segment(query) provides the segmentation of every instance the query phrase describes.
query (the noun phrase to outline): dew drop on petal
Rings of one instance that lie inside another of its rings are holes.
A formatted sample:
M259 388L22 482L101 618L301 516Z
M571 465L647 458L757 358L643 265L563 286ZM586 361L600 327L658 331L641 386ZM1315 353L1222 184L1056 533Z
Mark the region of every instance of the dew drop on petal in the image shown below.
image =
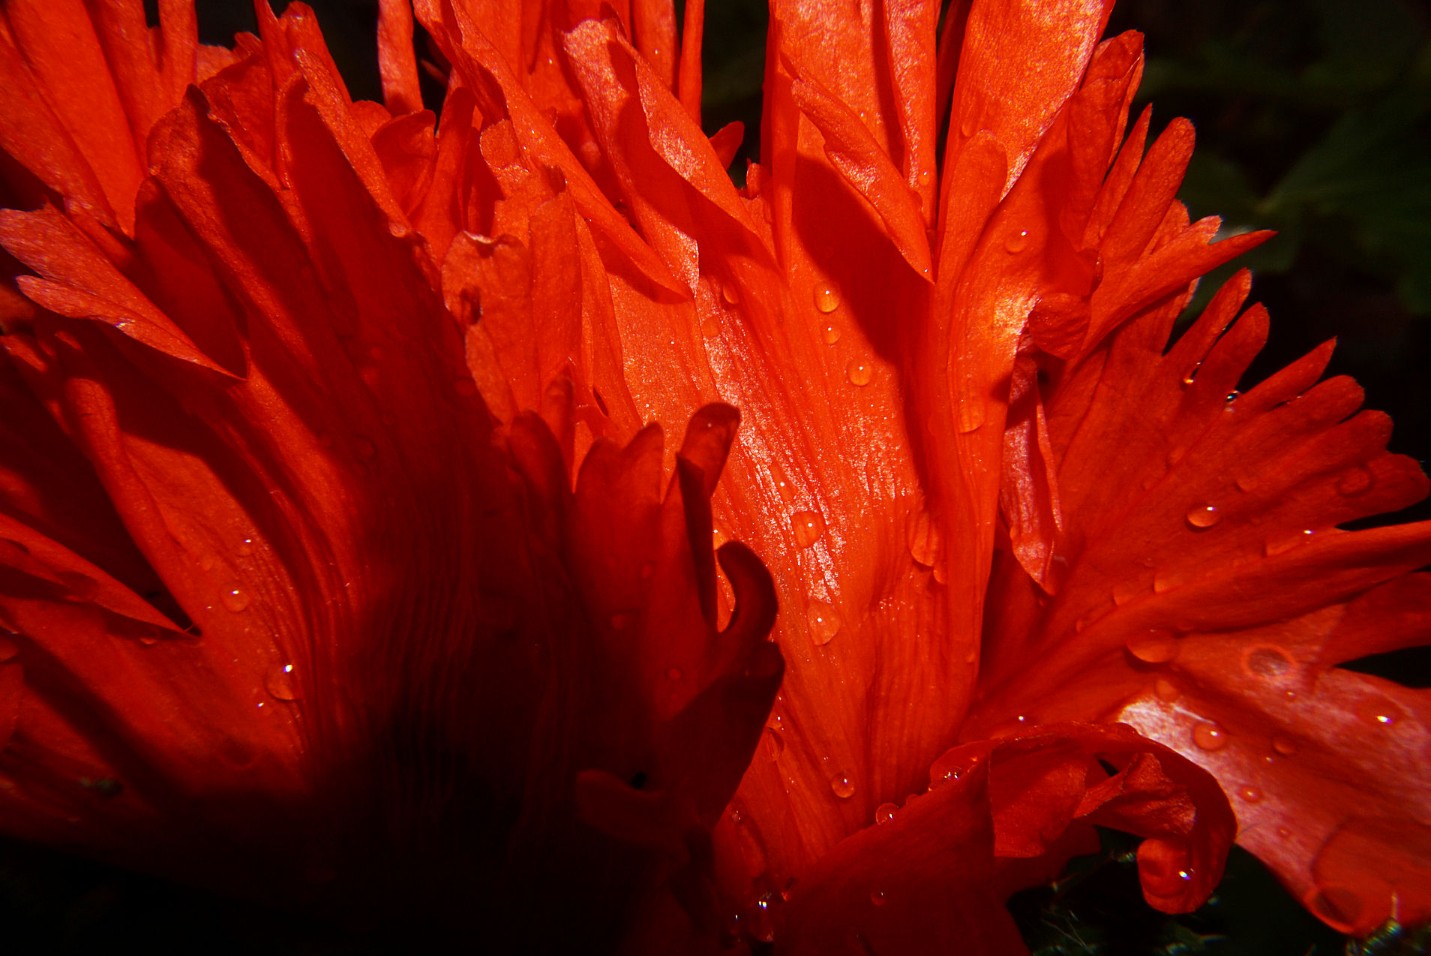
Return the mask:
M813 643L818 646L822 646L830 642L840 630L841 622L832 604L817 600L812 600L808 608L807 617L810 636Z
M842 333L838 326L831 323L824 325L821 334L822 340L828 345L835 345L840 339Z
M870 901L872 905L877 907L885 905L887 901L887 897L885 892L881 890L873 890L870 894Z
M980 428L984 421L984 411L982 402L967 398L962 398L958 402L956 427L960 434L968 434Z
M782 733L777 729L773 727L767 727L765 733L765 738L770 746L768 747L770 760L774 761L784 753L785 747L784 739Z
M1227 744L1227 733L1216 724L1211 722L1200 722L1193 728L1192 737L1193 742L1199 749L1209 752L1215 752L1223 749Z
M1221 519L1221 515L1217 507L1211 504L1206 504L1193 507L1186 513L1186 523L1195 530L1206 530L1217 524Z
M702 335L707 338L711 338L719 335L721 329L719 321L715 315L706 315L700 320L699 327Z
M1363 700L1357 705L1356 712L1359 718L1375 727L1392 728L1405 716L1403 710L1390 699L1378 697L1371 697Z
M253 553L254 547L254 540L250 537L244 537L235 548L236 554L241 557L248 557Z
M1159 678L1154 684L1154 693L1158 698L1166 703L1170 703L1174 702L1180 698L1182 693L1180 688L1175 684L1164 678Z
M299 697L294 667L291 663L275 667L268 674L265 680L265 685L270 694L276 699L282 701L296 701Z
M830 782L831 790L835 797L843 800L848 799L852 796L855 790L854 784L846 774L842 773L837 773L830 778Z
M1243 800L1248 803L1260 803L1263 799L1263 792L1257 788L1248 786L1241 789L1240 794Z
M883 803L875 810L875 824L880 825L887 824L893 820L896 813L899 808L895 803Z
M1029 232L1026 230L1019 230L1010 234L1005 243L1006 250L1010 253L1016 253L1021 251L1028 245L1029 237Z
M823 517L817 512L807 510L796 512L792 517L792 526L795 543L801 548L809 548L817 542L823 533L826 526Z
M251 602L250 596L236 584L224 588L220 593L220 600L224 607L230 611L236 613L246 610Z
M1181 383L1185 388L1195 384L1197 375L1202 363L1198 362L1182 375Z
M773 943L775 939L775 920L773 911L779 895L772 892L760 896L752 903L747 916L747 929L752 937L762 943Z
M840 306L840 297L838 292L832 285L824 284L815 286L814 293L814 304L818 311L825 314L835 311Z
M1126 644L1126 650L1135 659L1147 664L1159 665L1169 663L1177 657L1179 650L1179 645L1175 637L1168 630L1152 629L1146 633L1129 639Z
M1252 676L1273 680L1280 679L1290 674L1295 667L1295 663L1289 654L1281 648L1273 645L1258 645L1245 650L1243 657L1244 669Z
M869 362L853 359L846 365L846 378L849 383L857 387L867 386L873 378L873 367Z
M739 287L734 282L726 282L721 284L721 298L729 305L736 305L741 299Z
M1344 497L1354 497L1367 493L1375 482L1374 474L1364 466L1357 466L1341 474L1337 481L1335 490Z
M1294 755L1297 751L1297 744L1290 738L1281 735L1272 737L1272 748L1278 754L1285 757Z
M921 510L912 523L907 534L907 542L912 559L922 567L933 567L937 560L940 548L940 537L939 530L928 511Z

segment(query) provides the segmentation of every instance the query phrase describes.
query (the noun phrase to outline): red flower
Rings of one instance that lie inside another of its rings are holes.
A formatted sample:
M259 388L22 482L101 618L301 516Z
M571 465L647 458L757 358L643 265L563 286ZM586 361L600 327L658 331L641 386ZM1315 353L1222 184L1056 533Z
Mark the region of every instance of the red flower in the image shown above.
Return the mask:
M1168 350L1168 336L1198 277L1264 238L1213 240L1218 221L1191 222L1175 199L1192 129L1175 121L1144 156L1147 114L1122 136L1142 57L1136 35L1100 42L1107 3L956 4L936 37L937 5L910 1L861 12L807 0L773 7L761 162L737 191L724 172L740 132L699 130L699 2L679 32L669 5L418 3L417 14L450 72L440 122L420 107L408 4L384 1L379 47L386 105L350 102L310 14L298 3L228 51L198 47L188 3L167 3L147 33L139 4L11 2L3 12L5 204L0 237L18 277L5 302L1 621L12 631L0 676L0 830L242 892L424 913L446 927L478 899L503 919L495 945L556 946L571 926L584 941L657 951L772 938L783 952L1021 949L1003 899L1055 873L1105 824L1140 835L1144 895L1167 912L1193 909L1213 890L1234 831L1327 921L1352 931L1431 916L1425 694L1335 667L1425 634L1431 527L1339 532L1336 525L1418 500L1427 486L1415 464L1384 452L1386 426L1316 354L1231 401L1266 327L1240 276ZM692 423L673 457L650 422ZM279 852L294 865L253 889Z

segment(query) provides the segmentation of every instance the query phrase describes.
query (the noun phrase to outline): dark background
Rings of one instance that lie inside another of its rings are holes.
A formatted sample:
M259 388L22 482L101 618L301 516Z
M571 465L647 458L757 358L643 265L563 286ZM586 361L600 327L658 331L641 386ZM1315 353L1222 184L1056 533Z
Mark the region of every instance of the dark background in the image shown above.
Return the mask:
M1196 122L1200 141L1182 195L1194 215L1221 214L1228 229L1275 228L1280 236L1242 261L1256 270L1254 297L1268 305L1273 318L1271 343L1252 370L1256 381L1335 335L1340 342L1330 372L1353 375L1365 386L1368 406L1390 411L1397 425L1391 448L1424 461L1431 446L1431 96L1431 10L1410 0L1201 0L1195 3L1122 0L1109 32L1138 28L1147 36L1148 61L1140 102L1155 101L1154 130L1180 114ZM350 954L381 951L381 947L296 918L210 897L190 889L18 845L0 843L0 924L5 952L104 952L131 943L159 952ZM1012 906L1035 954L1204 953L1237 956L1417 953L1431 950L1429 937L1389 931L1367 941L1347 941L1308 916L1251 857L1236 851L1219 894L1198 913L1175 919L1152 913L1141 901L1129 842L1110 834L1103 855L1086 860L1059 886L1021 893ZM747 124L746 156L757 153L765 23L764 0L707 0L705 118L709 131L735 118ZM378 98L373 27L377 0L314 0L325 34L356 98ZM235 31L254 29L252 9L244 0L198 0L204 40L226 44ZM1424 687L1430 670L1425 653L1407 653L1365 665ZM1431 518L1425 502L1400 518ZM474 927L473 951L481 951L481 929Z

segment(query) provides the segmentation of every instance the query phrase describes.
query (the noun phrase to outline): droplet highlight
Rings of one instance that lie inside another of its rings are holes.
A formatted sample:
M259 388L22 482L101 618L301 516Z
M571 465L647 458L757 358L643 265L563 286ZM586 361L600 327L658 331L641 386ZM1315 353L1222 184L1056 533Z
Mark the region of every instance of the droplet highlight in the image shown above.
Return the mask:
M897 805L893 803L883 803L875 810L875 824L880 825L887 824L893 820L898 809Z
M265 680L265 685L270 694L277 700L289 702L297 700L300 696L297 687L297 682L293 664L289 663L277 667L270 671Z
M1029 242L1029 230L1023 229L1010 234L1005 243L1006 250L1010 253L1017 253L1026 248Z
M839 633L841 622L834 606L826 602L816 600L811 602L807 614L807 621L812 642L819 647L827 644Z
M840 341L842 333L838 326L831 323L824 325L821 334L822 339L826 345L834 345Z
M831 790L835 797L842 800L851 798L855 791L855 785L845 773L839 773L832 776L830 780Z
M1224 749L1227 745L1228 741L1226 732L1216 724L1211 722L1200 722L1193 728L1192 735L1193 742L1199 749L1209 752L1215 752Z
M867 386L873 378L873 366L868 362L856 359L852 359L846 366L846 378L849 383L857 387Z
M250 596L236 584L228 586L220 592L220 600L224 607L231 612L237 613L242 612L248 608L251 602Z
M1217 507L1211 504L1206 504L1193 507L1186 513L1186 523L1194 530L1207 530L1218 524L1221 520L1222 516Z
M825 521L819 513L812 511L798 511L792 517L792 527L794 539L797 546L801 548L809 548L817 542L825 531Z
M816 309L823 314L827 314L836 310L840 304L840 294L833 285L824 284L815 286L813 299Z

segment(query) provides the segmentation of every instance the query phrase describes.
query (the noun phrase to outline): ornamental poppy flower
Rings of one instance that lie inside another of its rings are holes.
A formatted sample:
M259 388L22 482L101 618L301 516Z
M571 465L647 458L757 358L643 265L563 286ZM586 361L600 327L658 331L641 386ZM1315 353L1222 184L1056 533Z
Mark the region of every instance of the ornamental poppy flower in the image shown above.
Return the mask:
M166 1L148 28L140 5L12 2L3 10L5 247L4 571L0 828L10 835L347 917L418 912L444 933L474 904L493 915L495 946L706 950L773 942L779 952L1021 951L1004 899L1058 872L1105 825L1137 834L1144 896L1171 913L1207 899L1234 835L1326 921L1351 932L1429 916L1426 695L1336 665L1420 640L1427 621L1431 525L1342 532L1337 526L1420 499L1428 488L1415 463L1384 451L1388 428L1345 379L1320 382L1326 348L1239 395L1234 389L1267 331L1240 275L1168 346L1198 277L1263 240L1190 220L1176 199L1192 128L1176 120L1145 150L1150 116L1128 117L1143 58L1136 34L1100 41L1111 3L900 3L861 12L813 0L773 3L760 160L739 190L725 173L741 131L700 128L701 3L600 5L384 0L378 38L384 104L352 102L307 8L256 6L260 31L223 50L197 45L191 5ZM414 12L447 88L439 119L420 107ZM686 430L673 453L655 422Z

